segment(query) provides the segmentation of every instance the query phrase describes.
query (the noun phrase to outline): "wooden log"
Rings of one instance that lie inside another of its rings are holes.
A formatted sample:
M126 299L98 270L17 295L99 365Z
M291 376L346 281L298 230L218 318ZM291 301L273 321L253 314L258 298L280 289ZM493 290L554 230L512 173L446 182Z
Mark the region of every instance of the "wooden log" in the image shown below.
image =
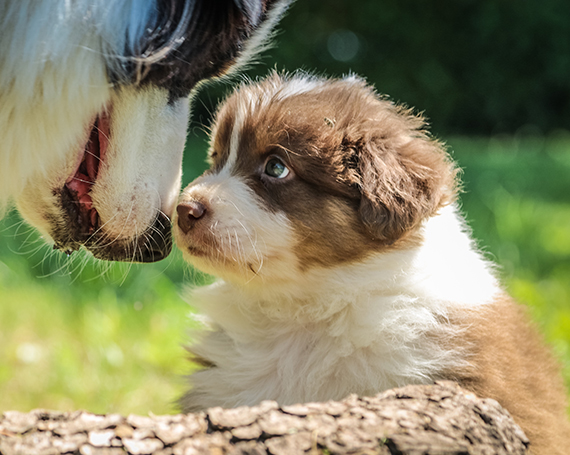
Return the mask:
M433 385L411 386L390 390L371 398L351 396L339 402L313 403L284 406L268 401L257 406L232 409L213 408L199 414L155 416L96 415L81 411L68 413L40 410L25 413L6 411L0 420L0 455L48 455L71 454L94 455L134 455L255 454L376 454L442 455L461 454L517 455L528 453L528 440L506 411L494 400L480 399L451 382L443 381Z

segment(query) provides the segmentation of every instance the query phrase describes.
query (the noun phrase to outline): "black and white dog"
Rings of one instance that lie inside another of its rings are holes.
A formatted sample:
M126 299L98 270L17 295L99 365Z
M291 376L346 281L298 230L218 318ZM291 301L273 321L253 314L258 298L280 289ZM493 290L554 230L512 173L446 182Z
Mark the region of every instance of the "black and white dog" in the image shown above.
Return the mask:
M0 167L0 211L12 196L24 218L54 241L55 247L68 253L85 246L99 259L150 262L164 258L171 250L170 219L179 192L182 154L188 121L190 92L201 80L223 75L247 60L262 46L290 0L5 0L0 3Z

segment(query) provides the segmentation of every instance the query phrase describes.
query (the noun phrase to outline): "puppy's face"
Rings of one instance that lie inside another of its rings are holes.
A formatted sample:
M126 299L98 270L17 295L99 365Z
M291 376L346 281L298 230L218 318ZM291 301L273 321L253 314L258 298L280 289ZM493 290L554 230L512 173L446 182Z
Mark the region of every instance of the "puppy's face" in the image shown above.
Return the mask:
M310 268L325 268L356 261L389 248L396 248L417 241L416 234L422 221L452 199L454 191L454 171L440 145L426 136L423 120L379 97L360 80L355 78L333 81L298 76L290 78L273 75L261 83L242 87L220 107L213 129L210 152L211 169L184 190L178 205L175 237L187 260L203 270L236 282L251 283L289 282Z

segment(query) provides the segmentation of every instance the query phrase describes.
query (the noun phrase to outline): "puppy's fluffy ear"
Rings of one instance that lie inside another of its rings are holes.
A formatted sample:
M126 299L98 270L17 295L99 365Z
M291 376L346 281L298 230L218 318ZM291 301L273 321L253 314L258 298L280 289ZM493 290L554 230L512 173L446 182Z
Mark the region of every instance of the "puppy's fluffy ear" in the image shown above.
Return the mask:
M438 141L431 139L424 130L424 121L406 110L385 101L381 101L385 110L388 105L388 115L381 120L374 120L378 128L372 127L365 136L351 147L350 171L361 194L360 213L361 219L372 238L392 243L417 226L425 219L435 214L439 208L451 202L455 196L455 180L456 172L443 147Z

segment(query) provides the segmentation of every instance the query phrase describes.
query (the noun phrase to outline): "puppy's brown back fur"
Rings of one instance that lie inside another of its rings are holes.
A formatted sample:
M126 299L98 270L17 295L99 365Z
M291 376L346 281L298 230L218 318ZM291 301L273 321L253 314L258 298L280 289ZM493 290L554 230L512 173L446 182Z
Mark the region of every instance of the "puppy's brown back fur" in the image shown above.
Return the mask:
M563 455L570 452L570 425L567 418L567 409L566 393L557 362L553 358L543 342L542 338L532 325L524 307L515 303L509 296L503 296L487 307L468 317L466 330L463 334L461 342L471 347L470 368L460 372L456 378L461 385L482 397L487 397L495 399L510 412L515 420L523 429L531 442L531 453L535 455Z

